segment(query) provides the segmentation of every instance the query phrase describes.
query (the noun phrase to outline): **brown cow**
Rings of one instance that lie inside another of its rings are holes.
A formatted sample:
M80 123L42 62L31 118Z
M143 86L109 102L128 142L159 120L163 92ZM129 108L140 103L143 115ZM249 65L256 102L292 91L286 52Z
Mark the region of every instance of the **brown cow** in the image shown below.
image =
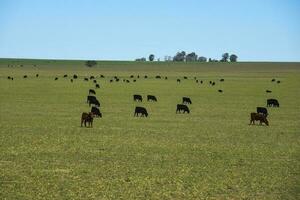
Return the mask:
M255 122L256 121L260 121L260 125L262 125L262 123L265 123L268 127L269 125L269 123L266 117L267 116L261 113L251 113L250 116L250 123L249 125L253 124L254 126Z
M94 117L93 113L89 112L91 113L84 113L86 112L82 113L81 120L81 128L84 122L84 124L86 128L86 123L88 123L88 126L91 127L92 127L93 123L93 119Z

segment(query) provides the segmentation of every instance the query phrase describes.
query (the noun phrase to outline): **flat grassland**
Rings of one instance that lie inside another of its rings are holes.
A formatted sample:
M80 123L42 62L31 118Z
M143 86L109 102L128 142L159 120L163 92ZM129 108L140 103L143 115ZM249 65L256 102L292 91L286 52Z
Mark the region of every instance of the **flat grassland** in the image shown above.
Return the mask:
M300 199L300 183L300 63L185 63L98 62L97 66L91 68L85 67L83 61L26 60L0 59L0 199ZM101 88L96 90L96 96L100 101L103 118L94 120L94 128L80 128L81 113L91 110L86 101L89 89L96 89L92 81L83 81L83 77L95 76ZM270 127L256 125L249 126L250 113L255 112L257 106L266 106L267 98L277 98L280 103L280 108L268 108ZM194 103L189 106L191 114L175 114L177 104L181 102L183 96L189 96ZM158 102L133 102L133 94L154 95L158 98ZM147 108L149 114L148 118L133 117L135 105ZM122 81L110 83L109 80L115 75L120 77ZM71 84L70 77L75 73L80 77ZM141 76L134 84L130 75ZM153 78L157 75L167 76L168 80ZM272 77L281 80L280 85L271 81ZM194 77L205 82L201 85L195 82ZM211 79L217 84L211 87L208 83ZM131 83L123 83L123 78L131 80ZM13 76L14 80L8 80L6 76ZM182 79L180 84L176 83L177 78ZM69 78L63 78L63 74L68 74ZM182 76L187 76L189 80L183 80ZM267 89L272 90L270 94L265 93ZM143 79L144 75L148 75L149 79ZM219 93L217 89L222 89L224 93ZM99 78L102 73L106 78ZM29 78L22 78L26 74ZM54 81L55 76L60 79ZM219 82L222 77L225 81Z

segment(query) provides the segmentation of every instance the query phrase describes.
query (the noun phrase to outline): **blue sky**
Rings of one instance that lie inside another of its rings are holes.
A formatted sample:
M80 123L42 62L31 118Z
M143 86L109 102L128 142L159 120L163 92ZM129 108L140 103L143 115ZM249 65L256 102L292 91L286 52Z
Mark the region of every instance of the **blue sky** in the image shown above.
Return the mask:
M154 0L148 1L134 0L0 0L0 58L40 58L73 59L129 60L141 57L147 57L151 52L162 59L167 55L174 55L178 51L195 52L199 55L219 59L223 52L236 53L241 61L300 61L300 1L296 0L172 0Z

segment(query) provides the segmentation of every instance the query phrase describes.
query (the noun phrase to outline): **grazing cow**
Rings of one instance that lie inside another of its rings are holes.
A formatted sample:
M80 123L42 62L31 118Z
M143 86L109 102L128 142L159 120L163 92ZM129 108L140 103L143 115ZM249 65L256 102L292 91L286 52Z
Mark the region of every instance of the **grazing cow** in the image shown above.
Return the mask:
M278 80L277 83L278 84L280 84L282 82Z
M158 75L154 78L158 79L161 79L161 76Z
M10 76L7 77L10 81L11 77Z
M119 78L118 79L117 77L116 82L119 82Z
M190 98L188 97L183 97L182 99L182 103L185 104L192 104L192 102Z
M261 107L257 107L257 113L260 113L266 116L267 118L268 114L267 108Z
M55 80L58 80L58 77L55 77Z
M62 77L67 78L69 76L66 74Z
M149 77L146 75L143 77L146 79Z
M84 81L89 81L89 79L88 78L84 78Z
M128 80L126 80L126 83L130 83L130 81Z
M130 78L134 78L134 75L131 75Z
M96 88L100 88L100 85L98 84L95 85Z
M196 80L196 83L199 83L199 80Z
M114 80L110 79L110 83L114 82L112 81Z
M27 78L27 75L24 75L23 78Z
M147 101L153 101L157 102L157 98L153 95L147 95Z
M140 77L138 74L137 78L139 79Z
M141 107L137 107L135 108L134 117L136 116L137 118L140 113L142 118L143 117L145 117L143 116L148 117L148 113L146 109L147 108Z
M94 96L89 96L91 95L87 96L87 103L92 102L98 99Z
M96 98L95 100L89 101L89 106L91 106L91 104L96 105L94 106L100 107L100 103Z
M138 101L142 102L142 96L140 95L135 95L137 94L133 95L133 97L134 101Z
M100 75L101 78L105 78L105 76L104 75Z
M220 78L220 82L224 82L224 81L223 77L221 80Z
M97 81L98 80L93 80L93 84L94 82L96 85Z
M203 81L201 79L200 83L203 84Z
M91 114L92 112L94 116L102 118L102 114L98 108L93 106L91 109Z
M182 81L179 79L177 79L177 83L180 83Z
M270 90L266 90L266 93L272 93L272 91Z
M119 78L116 76L112 77L116 80Z
M13 76L12 78L11 76L11 80L14 80Z
M179 111L180 114L182 110L184 114L185 113L187 112L189 115L190 111L189 108L185 105L181 104L177 104L176 115Z
M267 107L279 107L279 103L277 99L267 99Z
M96 94L95 90L91 89L89 90L89 94L93 94L96 95Z
M189 78L185 76L182 78L187 79Z
M273 82L274 82L277 80L275 79L270 80Z
M39 74L36 74L36 77L39 77Z
M73 82L73 79L70 79L71 82Z
M168 80L168 77L165 77L165 80Z
M78 77L78 76L74 74L73 77L73 79L77 79Z
M197 77L194 77L194 80L197 80Z
M90 76L90 80L95 79L95 77L94 76Z
M251 113L250 116L250 123L249 125L253 124L254 126L255 122L256 121L260 121L260 125L262 125L262 123L265 123L268 127L269 125L269 123L266 116L264 114L258 113Z
M222 90L218 90L219 93L222 93L224 91Z
M84 124L85 128L87 123L88 123L88 126L91 127L92 127L93 123L93 117L94 117L92 113L91 112L89 113L84 113L86 112L82 113L81 120L81 128L84 122Z
M212 81L209 81L209 84L212 84Z
M215 84L215 82L212 82L212 86L216 85Z
M136 82L135 78L133 81L134 82Z

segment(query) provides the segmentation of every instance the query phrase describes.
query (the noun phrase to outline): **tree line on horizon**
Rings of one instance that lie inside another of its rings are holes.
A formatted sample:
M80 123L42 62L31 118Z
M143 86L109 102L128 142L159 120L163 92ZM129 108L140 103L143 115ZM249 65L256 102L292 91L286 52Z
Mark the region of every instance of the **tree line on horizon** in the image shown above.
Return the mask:
M234 54L224 53L223 52L222 57L220 60L211 58L207 59L207 57L202 56L198 56L195 52L189 53L188 54L184 51L180 51L182 52L177 52L175 56L165 56L164 61L167 62L237 62L237 60L238 56ZM148 61L152 62L155 61L155 56L154 54L150 54L148 58L148 59ZM141 57L143 58L138 58L134 61L145 62L147 61L147 59L145 57ZM156 61L160 61L159 57Z

